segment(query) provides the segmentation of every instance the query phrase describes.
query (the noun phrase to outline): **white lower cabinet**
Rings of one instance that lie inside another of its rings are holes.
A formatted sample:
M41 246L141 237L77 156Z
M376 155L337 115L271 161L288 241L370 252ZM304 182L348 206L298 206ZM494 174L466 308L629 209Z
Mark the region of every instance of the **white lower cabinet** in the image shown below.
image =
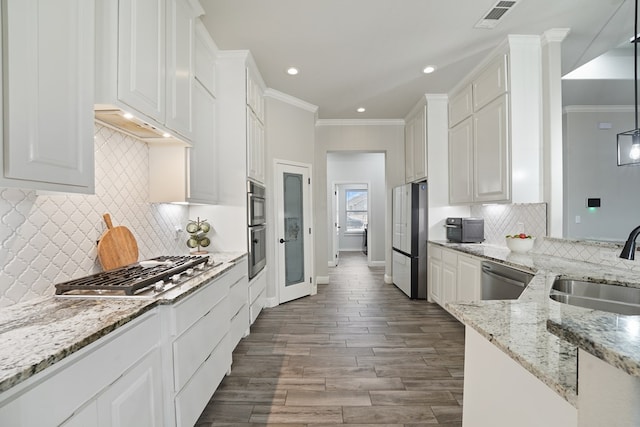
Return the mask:
M244 303L242 307L248 307L246 285L244 296L239 298L235 293L236 284L247 281L247 263L245 258L221 276L215 279L184 300L167 307L168 313L170 337L168 339L171 350L170 354L172 370L171 378L167 380L174 386L170 395L174 405L176 426L193 426L231 366L231 354L237 343L232 338L234 334L233 316L236 314L232 305ZM242 333L248 329L248 313L245 319L246 326Z
M160 305L96 341L88 346L10 389L0 394L0 426L42 427L50 426L81 427L134 426L138 427L193 426L218 386L231 367L232 353L239 340L249 331L249 292L247 276L247 261L244 257L226 272L200 287L189 296L171 305ZM252 304L260 304L265 289L254 288L257 294Z
M433 245L428 245L428 287L430 295L430 300L439 304L442 304L442 249Z
M118 426L163 426L163 406L161 370L161 351L159 347L155 347L106 390L97 400L98 427Z
M13 426L95 426L112 425L163 426L163 379L161 367L161 330L158 310L152 310L36 375L0 395L0 425Z
M250 323L253 324L263 308L264 308L266 300L266 274L267 268L265 267L260 273L249 282L249 300L250 308L249 306Z
M428 249L428 274L431 299L436 302L444 308L446 303L457 301L468 301L481 300L481 259L456 251L429 244Z

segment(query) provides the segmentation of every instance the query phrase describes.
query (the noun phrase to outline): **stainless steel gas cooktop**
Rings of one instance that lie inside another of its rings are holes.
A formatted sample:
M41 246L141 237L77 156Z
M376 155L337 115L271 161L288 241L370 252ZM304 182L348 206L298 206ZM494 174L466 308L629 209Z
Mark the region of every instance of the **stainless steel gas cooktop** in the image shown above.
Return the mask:
M214 264L209 256L163 256L132 264L123 267L105 271L88 276L64 282L55 285L57 297L86 297L153 298L198 275L220 264Z

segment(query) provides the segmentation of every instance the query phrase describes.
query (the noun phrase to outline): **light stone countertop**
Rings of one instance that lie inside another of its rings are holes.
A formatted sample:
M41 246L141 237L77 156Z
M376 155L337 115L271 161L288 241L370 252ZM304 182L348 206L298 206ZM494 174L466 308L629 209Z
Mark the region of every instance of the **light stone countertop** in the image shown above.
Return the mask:
M174 288L154 299L58 298L53 296L43 297L0 309L0 392L5 391L70 355L76 352L146 312L161 304L172 304L185 298L211 280L223 274L238 261L246 256L246 252L224 252L210 254L216 262L222 262L222 264Z
M640 316L626 316L573 306L556 302L549 298L549 292L554 280L558 277L597 281L633 287L640 287L640 273L596 264L533 253L525 254L513 254L505 247L482 244L457 244L431 240L430 243L508 265L518 269L535 273L534 277L518 300L462 302L446 304L447 309L463 323L474 329L575 406L577 401L577 347L581 348L632 375L640 376Z

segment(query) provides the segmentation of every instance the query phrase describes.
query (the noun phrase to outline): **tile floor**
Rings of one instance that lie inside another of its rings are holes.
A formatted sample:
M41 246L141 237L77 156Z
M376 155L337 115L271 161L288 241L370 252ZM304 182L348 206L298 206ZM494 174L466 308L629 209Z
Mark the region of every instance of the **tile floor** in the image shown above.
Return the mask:
M198 421L196 426L335 426L418 426L422 425L461 426L463 381L464 327L437 305L409 299L393 285L384 284L383 278L384 268L367 268L365 255L355 252L342 253L339 267L330 269L330 285L318 285L318 294L264 310L251 328L251 334L242 340L234 352L231 374L225 378Z

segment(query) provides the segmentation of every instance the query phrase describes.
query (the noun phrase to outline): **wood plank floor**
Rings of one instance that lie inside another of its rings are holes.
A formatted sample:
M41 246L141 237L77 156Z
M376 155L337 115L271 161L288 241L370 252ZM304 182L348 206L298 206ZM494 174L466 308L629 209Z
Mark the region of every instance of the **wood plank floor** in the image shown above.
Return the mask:
M318 285L318 294L264 310L251 328L251 334L241 341L234 353L231 374L226 377L197 422L196 426L335 426L461 426L462 410L464 335L463 326L436 304L410 300L394 286L383 283L384 268L368 268L365 255L355 252L342 253L339 266L330 270L330 285Z

